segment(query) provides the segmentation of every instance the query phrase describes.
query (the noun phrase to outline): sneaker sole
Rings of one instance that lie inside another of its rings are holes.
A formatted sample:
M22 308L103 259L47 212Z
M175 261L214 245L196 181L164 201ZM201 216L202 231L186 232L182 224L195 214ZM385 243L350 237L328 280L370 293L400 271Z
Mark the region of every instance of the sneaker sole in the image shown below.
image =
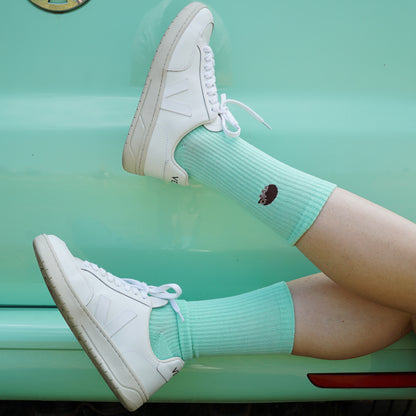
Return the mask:
M191 3L182 10L171 23L164 35L154 56L132 123L130 127L123 151L122 163L125 170L132 173L144 176L144 168L148 147L160 110L168 67L174 50L182 35L196 14L206 6L201 3ZM151 120L144 120L140 113L152 114Z
M57 306L68 325L93 363L123 406L130 411L134 411L148 400L147 396L136 377L111 341L101 329L98 323L80 301L67 282L65 275L56 256L53 248L50 244L46 235L42 235L35 238L33 245L39 266L48 288Z

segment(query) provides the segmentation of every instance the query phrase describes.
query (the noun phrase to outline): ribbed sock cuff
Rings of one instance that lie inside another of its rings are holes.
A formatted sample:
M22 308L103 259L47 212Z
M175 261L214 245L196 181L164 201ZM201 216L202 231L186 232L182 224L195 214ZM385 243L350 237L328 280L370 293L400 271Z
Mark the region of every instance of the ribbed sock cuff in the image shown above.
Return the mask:
M217 355L271 354L269 353L290 354L292 350L295 331L295 321L293 304L291 295L286 283L281 282L274 285L244 294L231 297L205 301L183 302L178 303L185 318L184 322L177 318L181 351L184 361L193 357Z
M179 144L175 153L175 159L187 172L190 176L199 182L216 189L236 200L269 226L274 229L293 246L314 222L336 185L305 173L291 167L277 160L261 151L240 138L230 138L221 132L217 133L209 132L203 127L199 127L188 134ZM264 188L272 183L278 188L278 195L272 203L265 206L258 203L260 194Z

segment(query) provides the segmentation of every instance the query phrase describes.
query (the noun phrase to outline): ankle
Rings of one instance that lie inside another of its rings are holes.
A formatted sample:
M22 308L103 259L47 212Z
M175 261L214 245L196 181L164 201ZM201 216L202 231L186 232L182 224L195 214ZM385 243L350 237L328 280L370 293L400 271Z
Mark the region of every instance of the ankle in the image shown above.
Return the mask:
M177 321L177 313L173 310L169 304L160 308L154 308L151 313L149 325L149 336L152 349L157 358L161 360L169 359L173 357L182 357L179 341L179 337Z

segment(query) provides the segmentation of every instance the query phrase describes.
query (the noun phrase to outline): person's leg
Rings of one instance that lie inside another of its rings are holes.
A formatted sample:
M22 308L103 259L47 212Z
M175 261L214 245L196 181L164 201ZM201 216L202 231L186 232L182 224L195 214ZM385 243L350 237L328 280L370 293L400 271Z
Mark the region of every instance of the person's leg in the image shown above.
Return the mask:
M192 178L229 196L250 210L253 214L266 223L306 255L321 271L341 285L384 305L394 307L410 313L416 313L416 225L401 217L364 199L360 198L329 183L292 168L255 148L240 138L234 139L226 137L223 133L212 133L201 127L187 135L177 147L175 157ZM264 198L257 199L263 188L270 183L276 185L278 192L263 204Z
M325 181L289 166L262 151L241 138L234 138L226 136L223 132L211 132L203 127L199 127L188 134L178 145L175 152L175 159L186 171L193 180L215 189L238 202L273 229L291 245L295 244L315 220L320 211L335 187L332 183Z
M411 318L409 314L377 304L359 296L343 288L328 278L322 273L295 280L287 283L293 298L296 320L296 329L294 343L293 354L326 359L345 359L364 355L381 349L395 342L411 330Z
M40 268L50 291L60 311L87 353L116 395L128 409L133 410L142 404L158 389L182 368L185 360L200 356L243 354L293 354L330 359L348 358L367 354L389 345L411 330L411 319L409 314L381 306L349 292L321 274L290 282L289 286L283 282L247 293L226 298L192 302L174 301L181 293L181 289L173 284L156 287L130 279L121 279L91 263L74 257L63 242L55 236L40 235L34 241L34 247Z
M321 273L288 282L289 293L285 283L280 283L248 293L231 297L194 302L178 301L185 319L184 323L171 308L153 309L150 322L150 337L153 349L160 360L177 355L185 360L201 356L247 354L292 354L325 359L344 359L365 355L383 348L395 342L411 330L411 318L409 314L374 303L348 291L332 281Z
M180 356L184 361L201 356L225 355L268 354L272 353L283 354L290 354L292 350L295 327L295 321L292 297L286 283L280 282L270 286L234 296L222 298L198 301L178 301L183 319L170 308L164 308L154 309L150 318L150 338L153 350L159 359L166 359L175 356Z
M325 273L339 283L380 303L415 313L416 277L416 226L368 202L338 189L328 201L335 185L292 168L269 156L237 137L241 129L226 105L231 102L224 95L219 99L216 86L213 54L209 44L214 19L208 9L199 3L193 3L181 12L168 29L155 55L123 152L123 166L129 172L156 177L184 185L188 184L188 175L233 197L272 227L290 243L295 245ZM308 230L320 215L312 229Z
M304 254L322 271L339 284L376 302L414 314L416 313L416 225L402 217L366 200L344 190L337 188L331 196L313 225L297 243L297 248Z

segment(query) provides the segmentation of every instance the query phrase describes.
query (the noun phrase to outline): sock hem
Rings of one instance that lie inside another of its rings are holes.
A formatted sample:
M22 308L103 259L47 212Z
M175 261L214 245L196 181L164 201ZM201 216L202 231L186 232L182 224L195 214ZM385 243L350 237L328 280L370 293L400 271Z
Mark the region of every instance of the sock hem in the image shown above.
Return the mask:
M189 313L188 302L182 300L178 300L177 302L182 314L184 318L184 322L177 314L177 324L179 336L179 346L181 353L181 358L185 361L193 358L192 338L191 331L190 317Z
M334 190L338 185L322 180L323 189L319 193L316 198L311 199L311 200L298 221L288 239L287 240L290 245L293 246L297 243L302 236L306 233L316 220L330 196Z
M287 285L287 283L282 281L276 284L275 285L279 314L281 342L279 350L279 354L291 354L293 350L295 331L295 317L293 299L290 291Z

